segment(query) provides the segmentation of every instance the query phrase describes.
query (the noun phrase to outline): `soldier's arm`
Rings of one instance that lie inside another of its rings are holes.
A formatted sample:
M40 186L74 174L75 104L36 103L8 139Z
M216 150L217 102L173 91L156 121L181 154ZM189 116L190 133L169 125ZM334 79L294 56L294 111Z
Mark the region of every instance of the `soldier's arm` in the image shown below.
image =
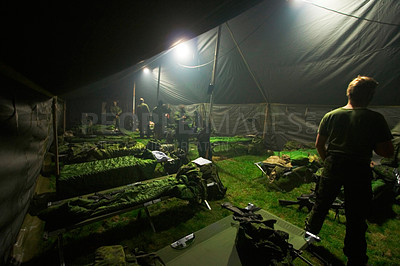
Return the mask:
M326 144L328 137L318 134L316 139L315 146L322 160L325 160L327 151L326 150L325 144Z

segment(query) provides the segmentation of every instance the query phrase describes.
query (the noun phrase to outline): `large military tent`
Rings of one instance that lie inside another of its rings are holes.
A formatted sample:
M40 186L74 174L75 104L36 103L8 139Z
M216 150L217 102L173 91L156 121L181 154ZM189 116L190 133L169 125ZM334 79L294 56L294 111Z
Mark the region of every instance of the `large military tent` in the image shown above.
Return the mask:
M399 20L395 15L396 3L392 1L383 3L372 1L364 2L334 1L313 2L291 1L264 1L245 12L194 38L160 53L116 74L84 87L66 96L75 107L68 112L71 121L79 121L82 113L95 113L96 121L107 120L101 114L100 103L112 98L121 101L125 111L132 112L137 98L144 97L153 108L159 100L173 105L184 104L192 111L210 110L209 102L213 104L212 113L215 133L223 135L262 134L269 139L268 144L273 148L280 148L287 140L313 141L319 121L324 113L346 103L346 86L358 74L376 77L380 84L372 104L382 112L389 121L390 126L394 127L398 120L400 96L397 87L400 81L397 55L399 51ZM183 46L188 55L183 59L180 53ZM144 68L150 69L151 73L143 73ZM84 101L86 105L84 109L79 108ZM91 99L88 105L87 96Z
M180 45L169 48L163 43L161 50L157 39L148 40L147 57L132 62L128 56L117 72L101 71L102 76L75 83L71 80L85 75L85 69L70 71L61 68L57 77L57 68L48 64L46 69L53 69L48 75L40 76L40 69L24 71L10 63L12 59L2 48L2 56L8 64L1 64L1 90L0 115L2 126L1 136L0 191L0 256L3 263L15 241L27 210L44 157L54 140L54 129L65 123L70 126L80 123L83 114L90 114L101 123L104 104L117 99L126 114L134 114L135 103L139 97L144 97L152 108L161 100L174 106L185 104L190 112L199 111L205 116L212 116L215 135L263 134L267 146L278 150L287 140L313 141L319 121L326 111L345 104L346 100L345 89L350 80L358 75L373 76L381 83L372 103L372 108L384 114L391 128L395 127L400 117L400 3L394 0L384 1L350 1L346 0L302 1L275 0L271 1L254 1L246 6L237 4L242 1L221 1L219 12L213 13L213 23L203 18L201 26L182 42L188 47L189 57L177 60L176 53ZM35 54L29 59L47 62L36 50L27 48L30 54ZM227 16L221 11L231 3L237 8ZM29 43L25 42L21 47L32 45L43 53L32 38ZM124 39L113 39L117 51ZM63 60L67 59L69 53L57 50L56 54L62 54ZM105 32L97 41L108 41ZM77 57L72 57L71 61L85 63ZM68 43L73 45L89 45L84 42ZM61 82L73 85L69 91ZM123 61L125 46L118 59ZM145 67L151 70L147 76L143 71ZM22 35L31 36L28 28ZM43 25L33 19L32 25ZM163 20L158 20L158 26L163 27ZM109 56L107 64L114 64ZM97 24L93 15L92 25ZM58 96L58 103L52 96ZM76 30L80 25L75 23Z

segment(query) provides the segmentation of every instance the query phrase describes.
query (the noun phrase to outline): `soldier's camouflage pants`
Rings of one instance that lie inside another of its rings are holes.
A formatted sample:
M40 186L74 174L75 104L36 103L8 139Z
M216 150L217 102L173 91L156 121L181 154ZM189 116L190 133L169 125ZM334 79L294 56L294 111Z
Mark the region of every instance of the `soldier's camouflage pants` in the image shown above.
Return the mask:
M372 178L372 172L368 162L360 162L337 156L328 156L324 162L324 170L316 192L316 201L312 210L306 220L306 230L315 234L319 233L326 216L328 214L330 207L336 198L340 191L342 186L344 187L345 201L346 229L346 233L343 250L348 259L348 265L365 264L368 259L366 253L367 245L365 235L367 228L366 218L369 214L372 196L371 182Z

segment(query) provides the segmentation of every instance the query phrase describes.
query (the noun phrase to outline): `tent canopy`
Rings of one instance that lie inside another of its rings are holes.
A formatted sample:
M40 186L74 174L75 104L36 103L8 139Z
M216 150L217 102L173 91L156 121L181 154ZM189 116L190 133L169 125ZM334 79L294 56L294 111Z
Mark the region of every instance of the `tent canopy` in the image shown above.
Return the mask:
M400 4L395 1L371 1L357 2L344 0L336 1L325 0L316 2L264 1L220 26L221 34L218 50L215 88L213 97L214 103L221 104L256 103L273 103L339 105L346 103L345 91L349 82L358 75L365 75L375 77L380 84L379 88L373 100L372 105L398 105L400 101L400 68L398 64L400 57L400 18L396 14ZM208 102L209 97L208 92L213 70L214 56L219 27L216 27L184 43L189 50L187 58L178 58L177 54L179 46L164 51L116 74L81 88L78 93L67 94L66 98L79 98L87 96L108 98L113 97L123 101L130 92L131 103L133 87L137 97L144 97L151 106L156 106L157 98L171 104L188 104ZM151 70L147 75L142 71L145 67Z

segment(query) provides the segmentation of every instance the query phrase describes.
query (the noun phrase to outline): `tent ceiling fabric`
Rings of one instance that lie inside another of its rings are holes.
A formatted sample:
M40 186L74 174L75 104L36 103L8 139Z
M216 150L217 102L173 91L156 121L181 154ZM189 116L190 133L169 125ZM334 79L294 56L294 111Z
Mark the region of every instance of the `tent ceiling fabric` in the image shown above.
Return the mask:
M172 43L183 37L190 39L220 24L261 1L262 0L211 0L191 1L181 0L167 1L163 0L143 1L130 1L126 0L106 1L22 1L2 0L0 11L2 39L1 61L12 67L17 71L55 95L59 95L91 83L118 72L168 48Z
M262 2L222 24L214 98L214 103L227 104L271 102L271 103L340 105L346 102L345 91L348 83L359 74L373 76L379 81L380 85L372 104L377 105L400 105L400 17L395 11L400 9L398 1L374 1L322 0L315 4L309 1L300 2L275 0ZM82 88L83 91L94 91L107 87L119 91L127 84L132 88L135 82L136 94L146 98L153 107L156 103L156 96L158 73L161 64L160 91L159 98L171 104L189 104L209 101L207 92L211 77L217 31L216 27L186 42L194 51L189 61L179 62L173 58L174 50L167 50L152 57L117 74ZM146 65L153 70L152 75L146 77L140 70Z

